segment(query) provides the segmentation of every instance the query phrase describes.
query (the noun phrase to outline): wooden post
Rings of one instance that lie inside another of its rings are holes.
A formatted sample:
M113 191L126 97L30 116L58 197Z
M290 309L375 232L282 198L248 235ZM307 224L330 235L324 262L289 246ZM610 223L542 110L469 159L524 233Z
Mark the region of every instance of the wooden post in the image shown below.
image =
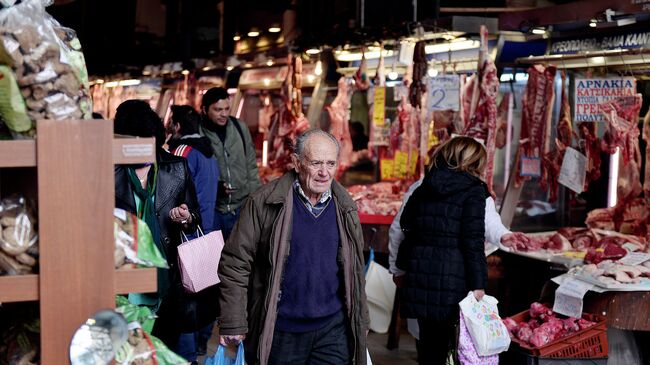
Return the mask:
M63 121L41 120L38 124L37 155L40 251L40 296L42 352L41 364L69 364L68 352L71 339L76 329L99 309L114 308L115 284L113 254L114 249L112 225L114 201L113 139L113 126L110 122L99 120L69 120Z

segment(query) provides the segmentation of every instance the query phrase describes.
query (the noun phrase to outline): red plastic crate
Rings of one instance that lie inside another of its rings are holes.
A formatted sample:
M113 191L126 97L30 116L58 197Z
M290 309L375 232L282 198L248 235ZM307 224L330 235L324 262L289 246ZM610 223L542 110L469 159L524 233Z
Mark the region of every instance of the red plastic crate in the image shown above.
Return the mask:
M595 325L567 336L560 338L541 347L533 347L511 336L512 342L516 343L523 351L539 357L550 358L600 358L608 356L608 345L606 331L606 318L603 316L584 313L582 318L596 323ZM530 315L528 310L509 317L518 323L530 321Z

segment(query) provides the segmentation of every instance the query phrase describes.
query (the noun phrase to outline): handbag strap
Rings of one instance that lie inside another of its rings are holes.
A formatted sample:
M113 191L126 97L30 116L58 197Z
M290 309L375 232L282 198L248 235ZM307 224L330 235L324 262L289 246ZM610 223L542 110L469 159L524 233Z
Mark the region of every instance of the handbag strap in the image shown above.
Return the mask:
M181 230L181 243L189 241L188 237L187 236L183 230ZM200 226L197 226L197 232L200 234L197 236L204 236L204 234Z

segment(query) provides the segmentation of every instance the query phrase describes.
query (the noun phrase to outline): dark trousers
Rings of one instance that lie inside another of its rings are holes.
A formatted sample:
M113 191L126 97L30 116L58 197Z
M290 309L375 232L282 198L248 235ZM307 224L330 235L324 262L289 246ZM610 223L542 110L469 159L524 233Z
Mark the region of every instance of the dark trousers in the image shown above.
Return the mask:
M296 333L284 332L276 330L274 333L269 361L268 365L345 365L350 364L351 359L350 354L346 318L343 312L340 312L323 328L313 331L301 333Z
M234 212L228 213L222 213L215 209L214 222L213 226L214 230L221 230L224 241L227 240L232 231L233 228L239 217L241 208L237 208Z
M450 351L453 347L455 342L456 332L455 327L456 321L437 321L418 319L419 330L418 365L445 365Z

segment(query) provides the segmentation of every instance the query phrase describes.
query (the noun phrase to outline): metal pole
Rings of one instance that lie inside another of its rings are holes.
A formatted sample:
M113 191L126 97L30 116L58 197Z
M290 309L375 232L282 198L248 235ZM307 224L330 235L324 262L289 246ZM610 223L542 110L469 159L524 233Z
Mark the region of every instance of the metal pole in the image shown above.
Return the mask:
M365 27L365 0L360 0L360 24L361 28Z
M417 12L418 2L417 0L413 0L413 22L416 22L417 20Z

